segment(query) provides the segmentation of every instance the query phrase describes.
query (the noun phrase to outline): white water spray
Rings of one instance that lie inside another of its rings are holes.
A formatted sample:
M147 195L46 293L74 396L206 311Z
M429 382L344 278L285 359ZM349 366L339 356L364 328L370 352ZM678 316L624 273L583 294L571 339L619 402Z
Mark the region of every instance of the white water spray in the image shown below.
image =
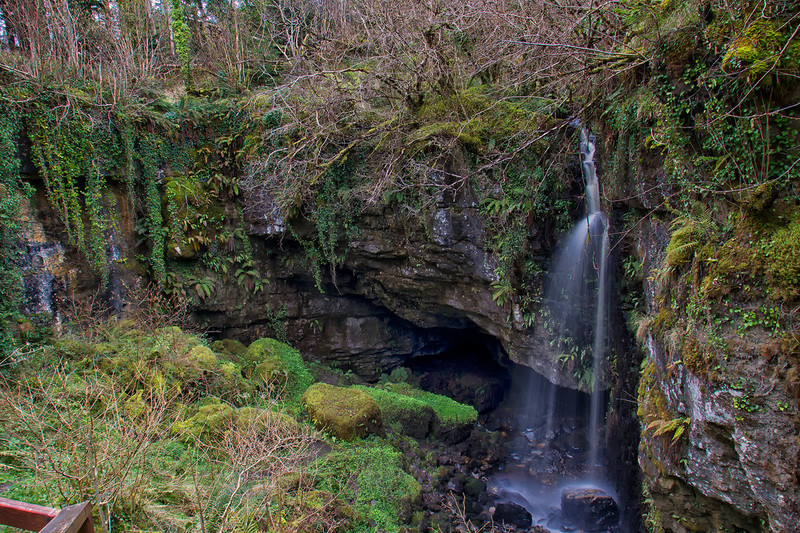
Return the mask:
M607 218L600 209L599 188L594 159L595 147L593 140L584 127L581 131L580 149L584 158L582 166L586 189L588 238L587 247L597 242L596 234L592 234L591 218L596 216L601 235L599 254L593 254L598 263L595 267L597 273L593 347L592 394L590 411L589 452L588 470L595 473L601 461L600 428L603 416L604 391L603 382L603 361L605 353L606 339L607 299L607 259L609 251L609 226Z
M614 493L602 478L605 390L603 372L607 341L607 312L608 306L607 257L609 253L609 222L601 209L600 194L594 159L595 149L594 138L583 128L580 140L581 167L585 184L586 214L572 229L560 245L552 261L545 297L554 344L562 353L563 371L572 371L581 388L591 393L589 405L585 403L585 395L559 387L544 380L531 380L520 396L522 408L518 419L529 442L526 455L512 455L506 470L492 477L492 490L503 498L525 507L532 515L536 524L545 526L554 533L573 530L566 527L559 510L561 488L587 486L609 494ZM572 431L588 413L588 431L582 444ZM553 473L558 473L554 484Z
M601 444L604 393L603 378L603 362L606 344L607 298L607 258L609 251L608 222L606 215L601 211L599 188L594 159L595 148L594 139L582 128L580 141L581 165L585 185L586 205L586 216L575 225L555 256L547 292L552 323L556 326L554 333L560 346L567 350L579 350L581 346L592 346L591 381L588 377L589 368L577 368L584 383L591 391L589 430L587 438L588 459L587 470L594 474L601 461ZM593 316L587 314L585 310L594 308Z

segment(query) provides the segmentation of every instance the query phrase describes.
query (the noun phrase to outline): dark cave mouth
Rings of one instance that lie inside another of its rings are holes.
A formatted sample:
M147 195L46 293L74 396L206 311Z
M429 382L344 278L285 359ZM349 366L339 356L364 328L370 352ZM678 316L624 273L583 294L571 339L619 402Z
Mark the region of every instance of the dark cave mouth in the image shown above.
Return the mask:
M498 339L480 331L457 329L444 329L439 332L439 349L434 353L413 356L405 361L403 366L410 371L413 383L422 389L449 397L457 401L473 406L482 414L492 411L500 405L511 382L511 363Z

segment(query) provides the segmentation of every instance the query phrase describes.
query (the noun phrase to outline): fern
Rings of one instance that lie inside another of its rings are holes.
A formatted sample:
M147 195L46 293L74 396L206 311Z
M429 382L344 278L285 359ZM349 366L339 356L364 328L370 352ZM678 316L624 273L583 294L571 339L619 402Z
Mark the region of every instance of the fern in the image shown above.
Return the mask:
M677 417L670 420L664 420L658 419L651 422L646 426L646 431L654 431L652 436L672 435L671 443L674 444L682 437L685 432L686 428L691 424L691 417Z

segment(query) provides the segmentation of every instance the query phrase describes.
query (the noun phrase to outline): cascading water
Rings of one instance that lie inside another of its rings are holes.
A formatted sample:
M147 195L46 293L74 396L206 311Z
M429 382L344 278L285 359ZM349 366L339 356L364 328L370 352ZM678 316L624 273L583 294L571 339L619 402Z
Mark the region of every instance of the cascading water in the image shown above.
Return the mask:
M576 379L592 392L591 396L587 442L589 453L587 470L596 474L601 458L600 436L603 413L603 362L606 341L607 259L609 245L608 220L600 208L599 187L594 160L595 147L593 138L582 128L580 145L586 200L586 217L576 224L556 255L546 293L557 344L565 352L563 358L571 367Z
M601 229L599 256L595 254L597 274L593 348L592 394L590 418L589 445L590 454L589 465L590 471L596 471L600 462L600 427L602 419L604 399L603 360L605 353L607 308L607 261L609 250L609 226L607 218L600 209L599 188L594 159L595 146L586 129L581 129L581 152L584 157L582 167L586 186L587 208L587 219L596 215ZM592 224L587 222L590 232L587 246L595 241L591 232Z
M607 277L607 257L609 253L609 222L601 209L598 179L594 159L595 141L586 129L582 129L580 139L581 166L585 184L586 214L569 233L555 254L545 294L545 299L554 345L559 350L564 372L571 372L582 389L590 393L590 401L581 400L582 394L546 382L543 378L531 380L532 388L526 394L530 403L521 407L523 412L519 417L524 436L529 440L528 453L534 456L526 461L522 458L494 480L494 488L499 495L526 508L534 517L553 531L567 530L569 517L560 517L558 494L562 491L591 491L604 484L602 448L605 391L603 373L606 345L608 284ZM610 487L597 491L607 498Z

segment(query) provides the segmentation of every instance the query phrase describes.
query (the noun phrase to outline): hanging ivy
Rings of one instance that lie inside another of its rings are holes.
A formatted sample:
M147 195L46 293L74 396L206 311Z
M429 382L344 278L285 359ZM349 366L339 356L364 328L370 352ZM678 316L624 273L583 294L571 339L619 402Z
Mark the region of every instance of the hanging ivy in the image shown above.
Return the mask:
M164 283L166 272L164 252L165 244L165 230L163 226L163 218L161 208L161 196L159 191L158 174L158 139L152 134L146 134L139 138L136 155L141 165L144 208L146 220L146 230L151 243L149 261L154 280L160 285Z
M80 115L63 117L40 102L30 113L28 135L32 144L32 155L44 183L48 199L64 223L69 243L78 247L85 255L94 272L101 276L104 285L107 279L108 271L106 257L106 234L107 222L104 215L103 202L107 185L102 173L102 166L113 167L122 152L117 138L111 136L109 130L99 130L88 117Z

